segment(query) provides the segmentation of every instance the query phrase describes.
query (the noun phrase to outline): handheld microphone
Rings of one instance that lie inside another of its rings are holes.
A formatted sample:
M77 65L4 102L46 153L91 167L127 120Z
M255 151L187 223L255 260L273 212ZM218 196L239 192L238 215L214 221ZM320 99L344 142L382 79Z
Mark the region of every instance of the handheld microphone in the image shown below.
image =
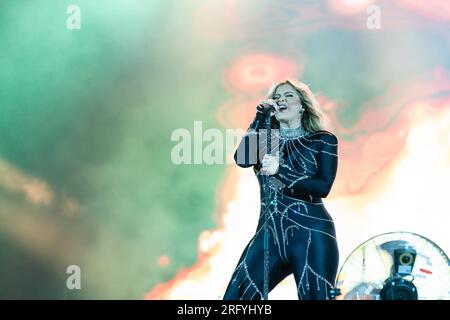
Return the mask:
M278 102L275 102L275 105L269 104L268 104L269 106L263 104L259 104L258 107L259 110L264 113L271 112L276 112L277 110L275 106L276 104L277 106L279 105Z

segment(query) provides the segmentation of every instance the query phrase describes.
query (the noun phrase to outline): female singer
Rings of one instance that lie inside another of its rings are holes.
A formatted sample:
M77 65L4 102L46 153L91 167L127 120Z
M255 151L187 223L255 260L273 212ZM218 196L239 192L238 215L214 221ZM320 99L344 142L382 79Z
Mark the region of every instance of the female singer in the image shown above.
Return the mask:
M334 224L322 201L329 193L335 179L338 163L338 142L335 135L322 129L320 116L315 98L307 85L295 80L287 80L272 86L267 98L258 106L256 115L234 156L237 165L244 168L252 167L259 182L261 203L261 211L256 232L245 248L233 273L223 298L237 300L264 299L263 283L265 273L269 292L288 275L294 274L299 299L312 300L325 300L331 297L330 292L334 287L338 264L338 249ZM272 150L267 150L265 119L269 113L270 119ZM268 231L268 259L264 259L264 230Z

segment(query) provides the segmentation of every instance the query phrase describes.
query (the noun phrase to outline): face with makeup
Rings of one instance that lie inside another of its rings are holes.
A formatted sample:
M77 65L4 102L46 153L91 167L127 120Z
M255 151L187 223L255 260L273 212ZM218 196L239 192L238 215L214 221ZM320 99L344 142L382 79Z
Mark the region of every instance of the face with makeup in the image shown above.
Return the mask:
M293 87L289 84L283 84L277 87L273 95L273 99L277 102L277 110L275 113L275 118L279 121L281 126L294 127L298 127L301 123L301 115L303 111L299 95Z

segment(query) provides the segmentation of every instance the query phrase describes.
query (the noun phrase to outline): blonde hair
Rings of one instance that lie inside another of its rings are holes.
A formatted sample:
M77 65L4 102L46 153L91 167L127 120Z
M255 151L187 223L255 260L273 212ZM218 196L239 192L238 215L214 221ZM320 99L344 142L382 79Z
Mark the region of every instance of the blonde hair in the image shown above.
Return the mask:
M301 104L304 108L304 111L302 115L302 124L305 129L310 132L314 132L318 131L323 130L322 118L322 114L319 109L319 105L314 95L306 84L299 81L295 79L288 79L273 85L270 89L267 96L269 99L273 99L276 89L280 86L284 84L288 84L292 86L295 90L299 96ZM271 119L271 128L279 128L279 123L274 116Z

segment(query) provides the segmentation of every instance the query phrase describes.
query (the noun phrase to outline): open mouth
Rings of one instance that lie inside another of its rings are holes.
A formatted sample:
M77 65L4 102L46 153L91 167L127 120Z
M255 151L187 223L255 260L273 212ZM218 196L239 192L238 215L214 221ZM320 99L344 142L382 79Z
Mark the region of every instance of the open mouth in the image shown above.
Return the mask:
M287 106L283 105L280 105L278 109L279 112L281 112L287 109Z

